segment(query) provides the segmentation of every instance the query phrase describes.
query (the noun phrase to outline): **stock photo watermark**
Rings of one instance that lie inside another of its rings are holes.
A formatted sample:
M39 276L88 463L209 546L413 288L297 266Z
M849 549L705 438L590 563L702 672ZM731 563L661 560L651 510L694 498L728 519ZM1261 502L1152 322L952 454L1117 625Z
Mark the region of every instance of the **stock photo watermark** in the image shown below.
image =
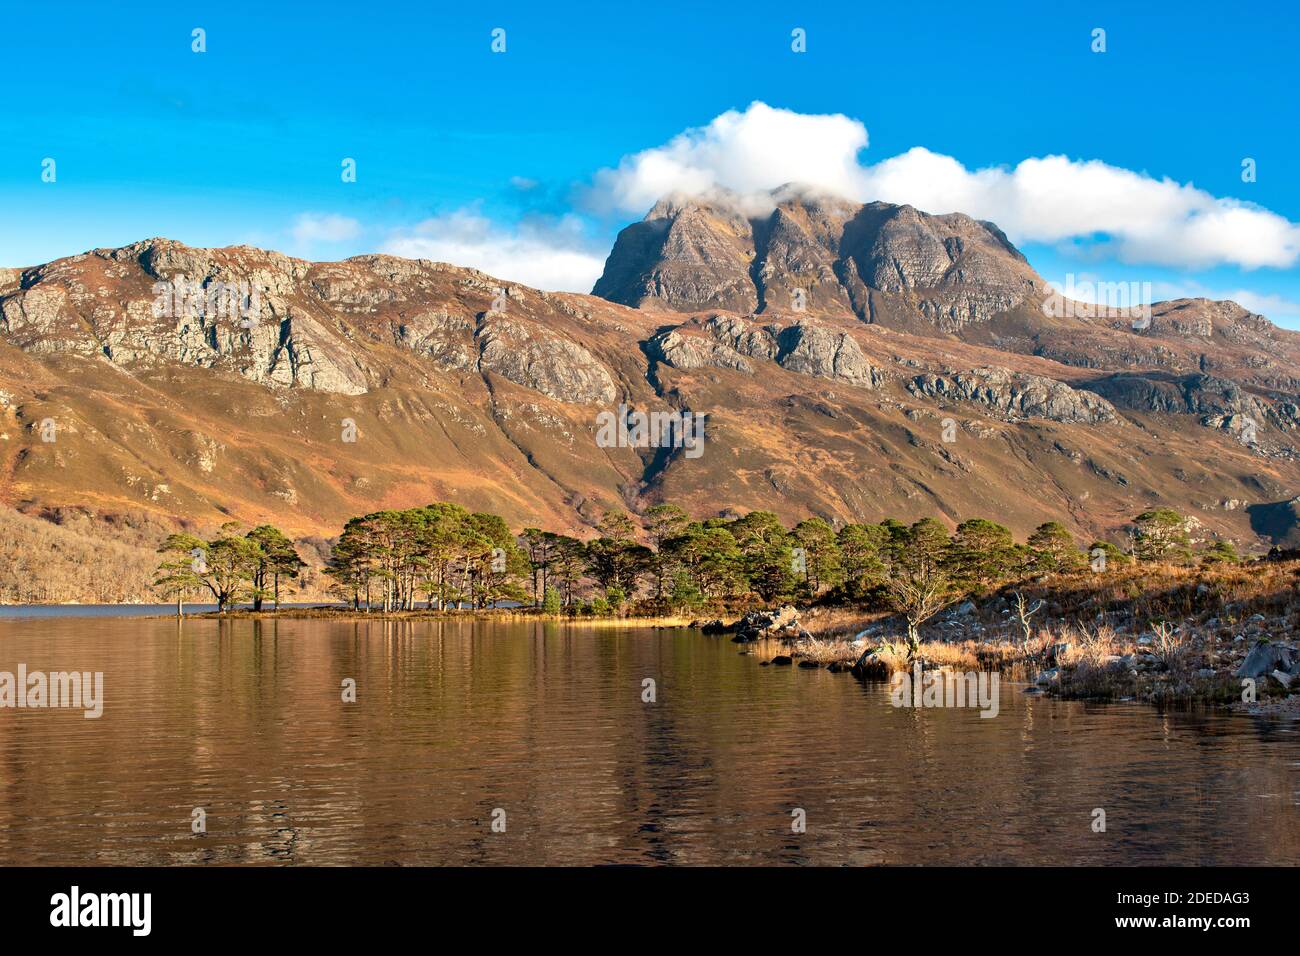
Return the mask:
M980 709L980 718L993 718L999 714L999 674L995 672L954 672L946 670L924 670L918 660L910 671L900 671L892 675L890 682L890 702L896 708L939 708Z
M1048 317L1095 319L1122 318L1131 320L1134 331L1150 328L1152 316L1151 303L1153 285L1149 282L1119 282L1076 280L1074 273L1068 273L1063 284L1051 280L1047 284L1051 291L1042 304L1042 310Z
M103 672L29 671L25 663L20 663L16 672L0 671L0 708L31 709L81 709L86 719L97 719L103 714Z
M237 324L244 328L250 328L258 322L262 309L262 299L260 290L249 281L242 279L232 283L217 281L202 282L188 277L157 281L153 286L154 299L151 310L155 318L179 319L184 318L200 319L210 323L223 321Z
M666 411L647 412L631 409L621 403L617 411L601 411L596 418L597 429L596 441L597 447L638 449L661 448L681 448L686 459L698 459L704 451L706 414L687 411L674 412Z

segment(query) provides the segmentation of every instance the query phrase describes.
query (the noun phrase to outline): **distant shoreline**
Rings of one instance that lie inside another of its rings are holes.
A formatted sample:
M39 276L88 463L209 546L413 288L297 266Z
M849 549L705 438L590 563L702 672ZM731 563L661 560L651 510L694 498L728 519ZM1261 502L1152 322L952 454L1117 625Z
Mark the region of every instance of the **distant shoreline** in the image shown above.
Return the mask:
M331 620L335 621L498 620L502 619L576 624L619 623L635 626L687 627L694 617L677 615L634 615L548 614L538 608L521 608L441 609L419 608L410 610L354 609L349 605L305 604L255 611L250 608L237 608L221 612L204 605L202 610L186 610L179 616L172 604L95 604L59 603L48 604L0 605L0 621L39 618L105 617L143 619L220 620Z

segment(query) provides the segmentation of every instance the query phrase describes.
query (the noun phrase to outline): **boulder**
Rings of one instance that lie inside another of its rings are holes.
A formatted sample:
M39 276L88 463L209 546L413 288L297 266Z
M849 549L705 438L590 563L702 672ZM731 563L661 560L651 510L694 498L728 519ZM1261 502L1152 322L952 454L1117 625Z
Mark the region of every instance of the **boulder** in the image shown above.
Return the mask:
M1294 666L1292 650L1287 646L1259 640L1251 649L1236 672L1237 678L1259 678L1278 670L1289 673Z
M794 662L791 657L787 655L778 655L771 659L770 663L777 666L788 666Z
M764 638L780 636L795 636L799 629L799 613L792 605L785 605L773 611L752 611L745 615L735 626L736 634L732 641L740 643L756 641Z
M889 678L890 669L882 658L879 649L871 649L863 652L852 666L851 670L854 676L863 680L884 680Z

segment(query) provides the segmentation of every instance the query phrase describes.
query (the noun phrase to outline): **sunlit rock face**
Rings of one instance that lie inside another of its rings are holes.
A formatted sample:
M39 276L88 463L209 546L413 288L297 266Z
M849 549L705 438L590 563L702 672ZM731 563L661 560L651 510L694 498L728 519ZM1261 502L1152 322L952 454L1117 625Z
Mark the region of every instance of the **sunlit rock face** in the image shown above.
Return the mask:
M950 330L985 322L1041 294L1045 286L999 228L961 214L932 216L908 206L873 203L859 205L836 199L797 196L776 201L773 210L750 219L727 199L671 200L659 202L642 221L622 230L593 294L636 307L651 305L682 311L721 309L739 312L805 311L851 313L872 321L878 306L871 303L873 293L883 297L882 305L910 309L939 329Z

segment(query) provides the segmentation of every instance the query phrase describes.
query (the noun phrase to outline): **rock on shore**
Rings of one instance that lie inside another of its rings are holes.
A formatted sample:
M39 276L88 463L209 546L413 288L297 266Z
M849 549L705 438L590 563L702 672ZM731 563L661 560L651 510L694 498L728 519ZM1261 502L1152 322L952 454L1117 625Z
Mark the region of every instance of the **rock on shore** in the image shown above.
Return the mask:
M751 642L767 638L794 637L799 636L803 629L799 625L800 618L797 609L791 605L785 605L773 611L752 611L745 615L735 626L736 633L732 642L743 643Z

